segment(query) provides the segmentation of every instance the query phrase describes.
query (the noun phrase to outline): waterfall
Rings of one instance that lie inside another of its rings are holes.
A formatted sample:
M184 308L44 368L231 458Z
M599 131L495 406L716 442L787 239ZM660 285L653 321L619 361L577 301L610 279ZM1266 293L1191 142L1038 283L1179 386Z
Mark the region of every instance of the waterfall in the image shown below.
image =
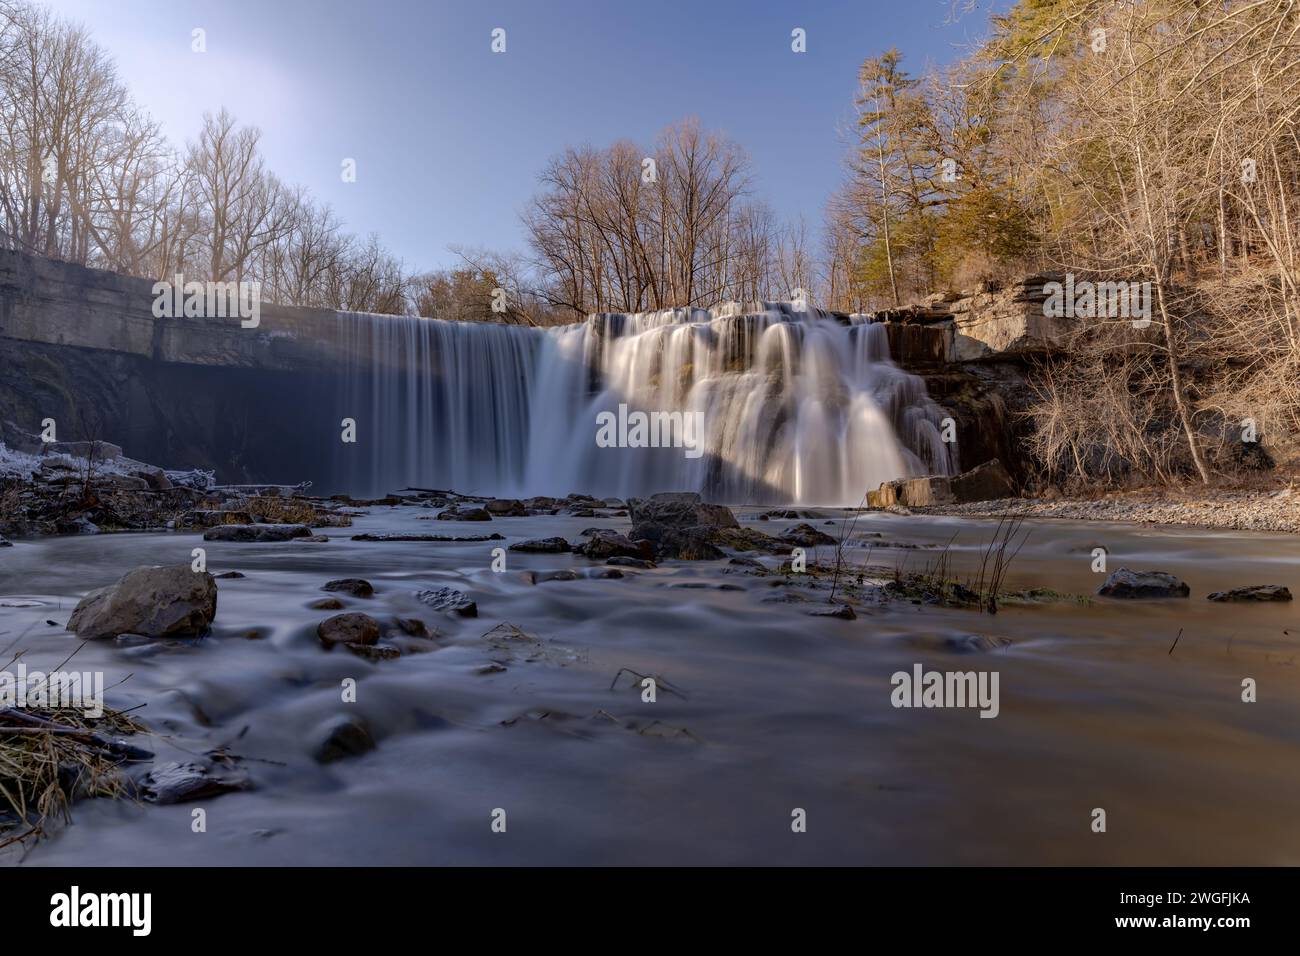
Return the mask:
M863 315L840 319L818 311L797 312L787 302L754 308L678 309L636 314L599 313L578 324L550 329L341 313L339 329L347 363L342 408L357 424L357 443L339 450L339 483L351 490L375 494L406 486L449 488L464 493L514 496L583 493L623 497L665 490L699 490L712 500L734 503L856 504L883 481L918 474L949 474L957 469L955 444L941 440L943 411L929 399L923 381L892 364L885 327ZM600 424L638 413L664 424L662 435L688 438L662 447L605 447L597 440ZM701 427L695 439L680 430L693 422Z

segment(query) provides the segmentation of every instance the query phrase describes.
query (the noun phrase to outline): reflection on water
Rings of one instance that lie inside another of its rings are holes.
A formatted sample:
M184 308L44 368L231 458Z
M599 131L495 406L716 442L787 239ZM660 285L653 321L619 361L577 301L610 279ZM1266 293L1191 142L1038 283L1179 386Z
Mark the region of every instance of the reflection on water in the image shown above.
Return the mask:
M1290 536L1038 522L1013 567L1010 585L1092 593L1102 579L1090 570L1092 548L1106 546L1111 566L1167 569L1191 584L1190 600L1003 609L996 617L905 603L861 609L855 622L807 617L799 604L763 602L775 592L762 577L725 572L726 563L674 564L612 580L589 577L590 562L570 555L509 555L509 571L492 573L490 548L529 536L577 535L588 526L626 527L626 520L555 517L497 519L506 543L364 543L347 540L358 531L429 530L414 508L378 509L326 543L206 544L210 570L242 570L247 578L221 580L216 629L210 637L179 649L88 644L74 659L77 668L107 670L111 706L141 705L160 759L183 759L225 743L247 759L258 789L207 800L208 833L190 832L190 805L145 808L96 800L75 806L75 822L26 857L29 864L1003 863L1300 864L1300 623L1296 605L1218 605L1204 600L1210 590L1273 582L1300 592L1300 545ZM194 535L119 535L24 542L0 552L0 598L36 598L47 606L0 608L0 650L19 639L29 667L58 665L77 642L61 628L79 596L139 564L189 562ZM314 637L321 583L344 575L366 577L378 592L369 600L340 597L377 618L420 616L442 632L434 651L376 665L320 649ZM954 533L954 571L975 574L992 522L872 514L859 520L853 557L921 568ZM890 675L918 663L937 670L997 669L1002 713L988 721L972 710L897 710L889 705ZM321 766L310 757L322 725L341 712L362 714L380 741L370 754ZM414 590L443 584L469 591L479 604L477 620L438 615L414 600ZM490 646L480 636L505 621L545 640L542 654ZM628 679L609 689L619 668L661 676L681 691L644 704ZM1002 650L961 653L968 634L1010 640ZM580 578L532 583L527 571L577 569ZM344 677L360 681L356 704L339 702ZM1258 682L1258 704L1240 702L1245 677ZM1108 833L1088 828L1096 806L1107 809ZM508 811L507 833L489 830L494 807ZM791 810L807 810L807 833L791 833ZM506 661L503 673L476 673L490 657ZM772 534L795 522L752 522Z

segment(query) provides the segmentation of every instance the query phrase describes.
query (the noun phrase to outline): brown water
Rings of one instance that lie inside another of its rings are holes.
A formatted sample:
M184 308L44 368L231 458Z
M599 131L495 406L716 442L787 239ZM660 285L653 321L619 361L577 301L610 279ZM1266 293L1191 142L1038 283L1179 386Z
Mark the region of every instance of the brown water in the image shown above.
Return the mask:
M155 733L138 741L163 759L187 759L223 743L244 757L257 789L164 808L98 800L76 804L73 824L26 855L25 864L257 864L946 863L1296 864L1300 851L1300 615L1297 604L1224 605L1206 601L1208 591L1273 582L1300 592L1300 544L1294 536L1039 521L1025 524L1031 535L1013 566L1008 585L1093 593L1103 577L1090 571L1092 547L1107 546L1110 566L1168 570L1190 583L1191 599L1007 608L997 615L906 603L860 609L854 622L808 617L804 605L763 602L773 591L764 578L726 571L726 562L674 563L614 580L588 577L597 566L573 555L509 555L509 571L493 573L490 550L526 537L579 534L586 527L626 528L626 520L534 516L467 525L415 520L420 508L379 508L324 543L206 544L210 571L242 570L245 579L221 580L215 629L209 637L180 647L87 645L68 666L107 672L110 706L134 707ZM0 550L0 599L39 599L41 608L0 608L0 649L20 637L28 668L56 666L78 642L61 629L79 596L139 564L188 562L198 536L156 534L44 539ZM309 609L324 581L347 575L371 580L376 597L343 600L375 617L421 616L442 633L433 652L376 664L320 649L313 632L326 613ZM937 550L881 548L880 541L940 546L956 533L951 556L958 575L977 565L993 521L872 514L857 523L858 534L878 533L870 563L926 564ZM889 676L916 663L938 670L997 670L1001 715L981 720L974 709L894 709ZM343 712L364 715L380 744L366 755L321 766L310 756L323 724ZM480 635L508 621L545 641L539 661L517 655L500 674L475 673L496 652ZM399 529L439 533L502 532L507 541L479 543L369 543L349 541L351 533ZM478 600L477 620L440 615L417 603L414 590L446 583ZM626 680L609 687L623 667L661 676L683 692L646 704ZM1001 650L961 652L952 645L970 634L1008 639ZM527 572L565 569L582 577L531 584ZM358 702L339 701L344 677L358 678ZM207 810L207 833L190 832L193 807ZM807 810L807 833L791 833L792 809ZM1258 703L1240 700L1245 677L1258 682ZM506 834L489 828L494 808L507 810ZM1089 829L1096 807L1107 810L1107 833ZM773 534L796 522L751 522Z

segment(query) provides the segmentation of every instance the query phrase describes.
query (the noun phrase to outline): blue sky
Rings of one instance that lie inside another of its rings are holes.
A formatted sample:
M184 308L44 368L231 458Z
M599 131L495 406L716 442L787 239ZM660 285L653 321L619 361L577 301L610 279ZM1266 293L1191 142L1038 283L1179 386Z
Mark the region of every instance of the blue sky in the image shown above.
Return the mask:
M912 72L957 58L985 34L990 0L954 19L953 0L799 2L716 0L599 3L592 0L524 0L497 3L466 0L45 0L47 6L83 24L116 61L124 82L175 143L195 137L204 111L227 107L239 120L262 128L264 152L272 171L332 205L354 233L376 232L412 268L453 265L452 244L519 250L525 243L518 219L545 161L568 145L630 139L648 144L662 127L692 114L741 143L753 162L753 191L786 219L804 215L811 230L819 228L826 200L839 183L858 67L863 59L897 45ZM344 156L357 159L357 183L344 184L338 174ZM792 54L790 33L797 26L807 33L807 53ZM191 53L191 30L205 29L208 53ZM507 52L491 53L491 30L506 29Z

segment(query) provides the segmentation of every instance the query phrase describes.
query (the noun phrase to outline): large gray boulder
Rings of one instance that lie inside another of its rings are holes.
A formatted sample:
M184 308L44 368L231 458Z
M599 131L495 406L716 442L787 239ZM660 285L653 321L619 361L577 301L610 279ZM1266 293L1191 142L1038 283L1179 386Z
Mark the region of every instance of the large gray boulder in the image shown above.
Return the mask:
M206 632L216 613L217 589L213 576L205 571L195 573L188 564L160 567L140 567L129 572L113 584L90 593L79 602L68 622L67 629L84 638L112 638L124 633L138 634L154 638L202 634Z
M634 532L630 537L637 538L635 530L638 525L651 524L675 528L734 528L739 526L734 514L726 506L704 503L700 494L692 492L666 492L652 495L647 499L633 498L628 500L627 505Z

